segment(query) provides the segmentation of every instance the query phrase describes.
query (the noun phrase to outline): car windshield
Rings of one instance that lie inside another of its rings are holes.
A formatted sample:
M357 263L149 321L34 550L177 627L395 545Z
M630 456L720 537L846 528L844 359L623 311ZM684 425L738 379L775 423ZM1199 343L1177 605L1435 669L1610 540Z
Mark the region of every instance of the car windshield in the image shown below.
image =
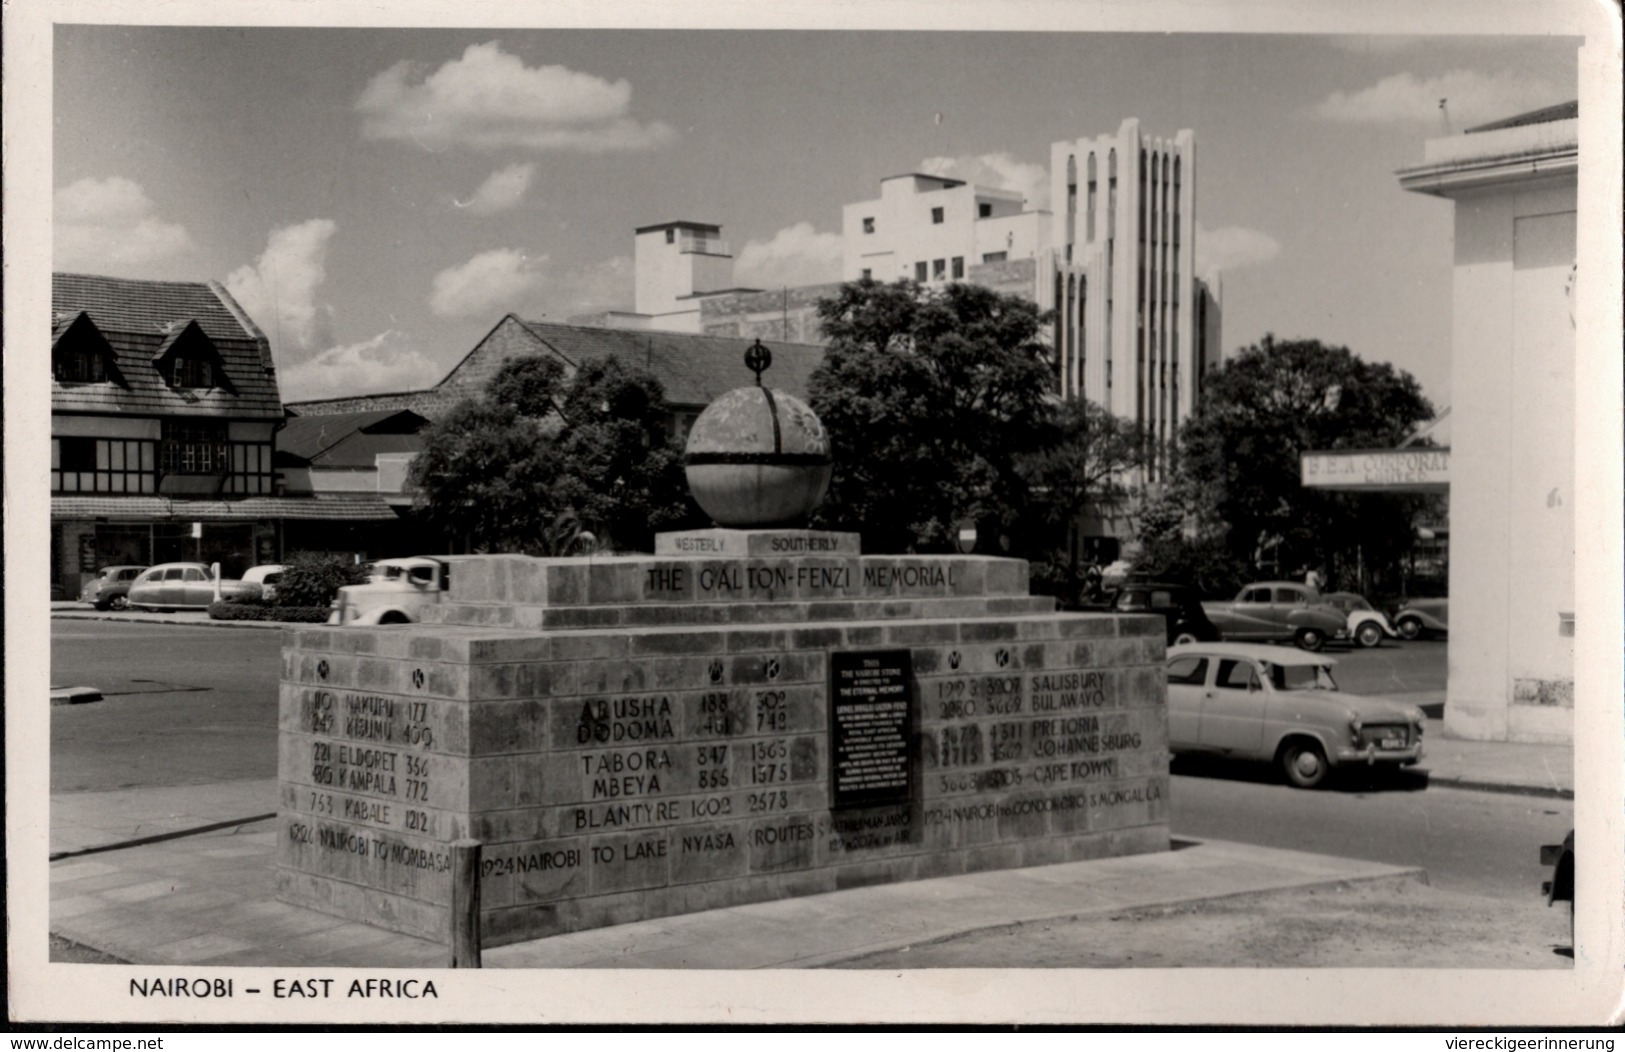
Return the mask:
M395 565L375 567L373 575L374 580L389 581L396 581L404 579L407 575L407 568Z
M1266 669L1271 683L1278 690L1321 690L1334 691L1338 689L1332 675L1330 665L1287 665L1267 664Z

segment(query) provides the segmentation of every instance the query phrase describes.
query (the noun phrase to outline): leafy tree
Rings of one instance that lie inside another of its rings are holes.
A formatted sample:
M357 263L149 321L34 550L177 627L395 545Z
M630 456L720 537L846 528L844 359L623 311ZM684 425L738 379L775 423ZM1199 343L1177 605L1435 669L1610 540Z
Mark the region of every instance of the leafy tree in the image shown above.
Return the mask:
M930 291L907 279L888 285L867 280L845 284L816 308L829 343L824 361L810 381L810 401L830 434L835 463L830 492L814 517L821 526L861 530L870 551L950 550L958 521L970 517L987 526L980 535L997 537L1012 513L1028 504L1028 481L1017 468L1018 458L1035 449L1045 433L1050 373L1038 334L1045 317L1029 301L961 283Z
M1087 400L1073 399L1049 405L1036 448L1017 457L1016 467L1028 487L1028 506L1011 512L1019 517L1006 528L1018 535L1013 548L1034 558L1031 570L1035 590L1056 595L1069 604L1076 604L1098 585L1098 568L1081 564L1072 549L1056 550L1052 544L1086 513L1114 509L1126 499L1128 474L1141 463L1144 445L1140 428Z
M326 607L335 599L339 587L366 582L366 574L363 567L340 555L310 552L296 552L290 554L283 563L284 568L277 584L274 605L282 607Z
M1311 450L1392 448L1434 413L1414 377L1385 363L1366 363L1346 349L1310 340L1278 341L1268 334L1260 343L1245 349L1205 380L1198 409L1180 433L1179 485L1189 517L1185 525L1197 538L1218 539L1231 559L1257 565L1264 548L1273 549L1276 572L1294 573L1304 566L1327 566L1333 581L1351 581L1355 565L1387 565L1396 562L1412 542L1412 523L1426 499L1409 494L1351 494L1304 488L1300 480L1300 455Z
M478 549L557 554L580 550L587 533L603 544L647 547L654 529L690 516L679 456L666 427L668 413L660 383L646 373L612 359L582 364L568 380L560 363L550 358L526 357L507 361L488 383L483 398L463 401L425 431L424 451L413 462L412 475L425 521Z

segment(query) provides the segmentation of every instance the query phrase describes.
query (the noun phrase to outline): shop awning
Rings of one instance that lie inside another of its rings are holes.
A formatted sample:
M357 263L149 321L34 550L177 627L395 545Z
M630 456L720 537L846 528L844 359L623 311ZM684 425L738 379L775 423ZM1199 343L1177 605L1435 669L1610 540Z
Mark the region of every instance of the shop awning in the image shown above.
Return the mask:
M128 496L98 495L52 497L52 520L57 521L104 519L162 521L236 522L270 520L394 521L400 517L378 494L320 494L309 497L255 496L232 500L187 500L145 495Z

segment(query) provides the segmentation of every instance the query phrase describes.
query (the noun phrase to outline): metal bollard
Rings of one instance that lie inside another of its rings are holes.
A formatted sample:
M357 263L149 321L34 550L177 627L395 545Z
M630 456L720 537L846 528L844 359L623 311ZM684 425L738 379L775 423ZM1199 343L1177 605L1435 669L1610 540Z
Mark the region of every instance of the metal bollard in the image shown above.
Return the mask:
M477 840L463 839L452 844L451 958L449 968L481 968L480 903L479 873L481 857L481 845Z

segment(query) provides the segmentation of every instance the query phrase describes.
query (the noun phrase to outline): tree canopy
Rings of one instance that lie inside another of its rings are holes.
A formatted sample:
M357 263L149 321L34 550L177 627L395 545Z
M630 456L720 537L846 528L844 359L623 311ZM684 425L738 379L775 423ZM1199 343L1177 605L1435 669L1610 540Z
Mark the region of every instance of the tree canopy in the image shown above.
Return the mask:
M838 293L819 302L818 313L829 342L825 359L810 381L810 401L829 433L836 463L829 493L815 517L820 526L863 531L866 551L949 551L962 518L1004 527L1012 510L1027 507L1029 482L1017 468L1018 458L1036 449L1047 432L1051 384L1046 347L1037 339L1045 316L1031 302L974 285L954 284L930 291L907 279L888 285L867 280L843 284Z
M1385 363L1366 363L1345 348L1310 340L1278 341L1268 335L1226 362L1205 381L1197 410L1180 432L1178 475L1173 490L1181 495L1188 515L1209 537L1223 533L1223 546L1233 558L1251 563L1270 562L1281 573L1293 573L1300 567L1382 563L1407 550L1412 540L1414 516L1426 498L1407 494L1351 494L1304 488L1301 483L1300 456L1312 450L1393 448L1435 413L1414 377Z
M424 432L424 451L412 462L411 481L417 487L419 508L426 521L477 549L564 555L586 530L607 544L647 549L655 529L684 522L691 515L677 447L668 432L663 389L651 375L613 359L585 362L567 379L559 361L527 356L506 362L487 384L483 398L462 401Z

